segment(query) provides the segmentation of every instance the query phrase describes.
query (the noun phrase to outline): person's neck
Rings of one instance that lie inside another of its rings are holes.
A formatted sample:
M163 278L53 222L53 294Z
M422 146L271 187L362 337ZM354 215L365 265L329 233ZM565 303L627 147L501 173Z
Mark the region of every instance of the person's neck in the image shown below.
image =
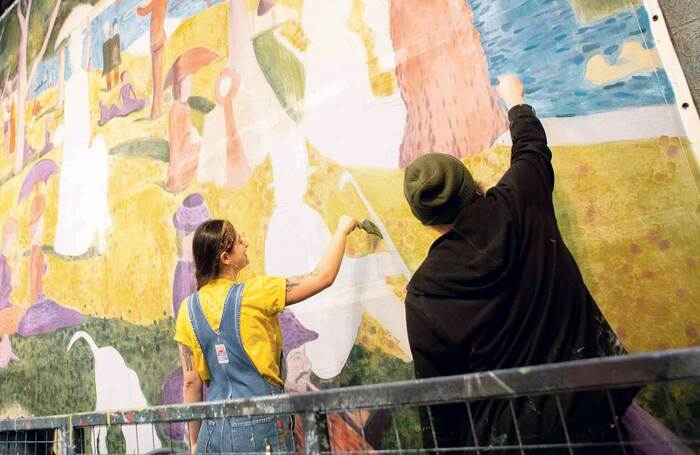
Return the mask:
M226 280L236 281L238 277L238 271L236 270L225 270L220 273L218 279L228 279Z

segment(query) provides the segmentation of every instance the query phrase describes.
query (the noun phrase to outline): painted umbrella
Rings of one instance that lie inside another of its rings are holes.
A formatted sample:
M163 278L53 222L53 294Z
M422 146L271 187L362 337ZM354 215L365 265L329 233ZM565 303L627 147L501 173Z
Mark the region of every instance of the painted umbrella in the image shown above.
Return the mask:
M27 174L22 185L19 196L18 203L21 203L32 191L37 183L42 182L46 182L53 174L57 173L59 169L57 164L52 159L42 159L33 166Z
M176 58L167 74L164 85L164 89L179 82L185 77L195 73L212 62L220 58L219 54L205 47L194 47L183 52L180 56Z

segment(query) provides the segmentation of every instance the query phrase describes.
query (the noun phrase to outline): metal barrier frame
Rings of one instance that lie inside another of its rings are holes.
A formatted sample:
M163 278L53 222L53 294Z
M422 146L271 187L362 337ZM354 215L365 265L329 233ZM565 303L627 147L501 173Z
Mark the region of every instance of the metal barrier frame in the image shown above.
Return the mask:
M322 431L318 418L320 413L361 409L376 409L403 406L416 406L490 399L496 399L603 389L611 389L664 382L675 382L687 380L700 380L700 347L631 355L599 358L446 377L323 390L314 392L248 399L148 407L143 409L90 412L61 416L0 420L0 432L7 432L37 429L58 429L62 431L64 442L62 449L65 455L73 454L72 432L74 428L108 425L173 422L259 415L300 414L303 420L306 454L321 454L319 439Z

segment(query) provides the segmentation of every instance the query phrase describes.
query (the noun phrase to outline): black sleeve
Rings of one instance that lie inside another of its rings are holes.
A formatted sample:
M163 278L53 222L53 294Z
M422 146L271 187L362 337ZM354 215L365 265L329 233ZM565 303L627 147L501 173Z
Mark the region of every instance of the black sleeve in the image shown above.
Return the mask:
M551 162L552 154L547 144L547 139L543 126L536 116L533 109L527 105L520 105L512 108L508 113L512 140L511 162L510 167L498 184L515 193L522 203L551 202L551 196L554 185L554 174Z

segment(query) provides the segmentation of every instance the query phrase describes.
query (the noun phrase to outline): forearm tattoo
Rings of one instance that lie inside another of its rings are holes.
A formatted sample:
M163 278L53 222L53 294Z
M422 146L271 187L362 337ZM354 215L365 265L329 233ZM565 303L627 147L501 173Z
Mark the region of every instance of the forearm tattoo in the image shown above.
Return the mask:
M183 347L183 357L185 365L186 370L189 371L193 371L193 355L192 350L188 347Z
M286 278L286 291L289 291L300 284L303 280L309 277L316 276L319 274L317 270L304 274Z

